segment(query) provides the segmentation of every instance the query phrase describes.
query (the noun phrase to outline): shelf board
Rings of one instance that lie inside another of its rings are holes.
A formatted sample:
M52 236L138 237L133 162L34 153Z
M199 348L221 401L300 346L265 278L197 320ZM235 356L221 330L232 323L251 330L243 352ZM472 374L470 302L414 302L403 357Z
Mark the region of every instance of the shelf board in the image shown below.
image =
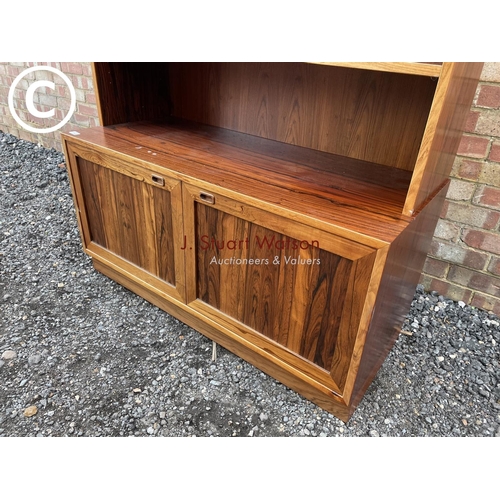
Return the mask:
M313 64L336 66L360 69L369 70L407 74L416 75L435 77L439 77L441 73L442 63L430 63L408 62L327 62L314 62Z
M409 218L401 215L411 177L411 172L368 162L282 143L220 128L172 119L169 123L138 122L106 127L97 127L82 131L78 139L70 135L72 141L89 143L92 149L100 148L106 153L113 151L116 157L135 160L165 169L164 174L185 181L201 181L264 202L266 206L293 211L310 219L311 223L330 224L385 241L391 241L408 222Z

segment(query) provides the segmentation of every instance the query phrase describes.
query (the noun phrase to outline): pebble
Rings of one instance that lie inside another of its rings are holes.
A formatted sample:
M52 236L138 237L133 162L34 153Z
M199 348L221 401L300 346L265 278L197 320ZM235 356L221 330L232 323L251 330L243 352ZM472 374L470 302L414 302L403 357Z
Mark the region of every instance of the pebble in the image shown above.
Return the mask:
M28 363L30 366L35 365L40 363L42 358L41 355L37 354L29 356L28 361Z
M12 360L17 358L17 354L15 351L11 350L7 350L5 351L4 351L1 357L4 360L9 361L7 360Z
M24 410L24 416L27 417L31 417L37 414L38 413L38 409L37 406L33 405L28 407Z

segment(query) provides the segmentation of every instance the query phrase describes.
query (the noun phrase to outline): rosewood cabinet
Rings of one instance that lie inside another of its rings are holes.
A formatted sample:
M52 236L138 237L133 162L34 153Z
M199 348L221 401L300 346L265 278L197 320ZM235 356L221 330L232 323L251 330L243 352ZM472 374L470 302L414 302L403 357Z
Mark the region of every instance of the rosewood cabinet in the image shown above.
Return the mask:
M342 419L349 419L396 339L414 293L448 186L448 176L481 69L481 64L360 63L94 63L94 77L102 126L63 138L84 249L93 259L95 268L149 300Z

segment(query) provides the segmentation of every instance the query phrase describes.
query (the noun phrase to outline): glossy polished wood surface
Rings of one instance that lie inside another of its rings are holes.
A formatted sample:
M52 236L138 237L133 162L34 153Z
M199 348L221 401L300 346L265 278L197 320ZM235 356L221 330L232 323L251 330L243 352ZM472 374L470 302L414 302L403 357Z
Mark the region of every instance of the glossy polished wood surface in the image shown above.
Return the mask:
M405 317L409 310L430 245L448 187L448 182L432 200L428 203L396 241L390 247L384 272L381 281L373 316L364 346L360 368L357 375L350 403L353 411L361 400L362 396L368 388L382 365L398 336Z
M448 179L463 132L465 122L470 111L470 105L475 93L483 65L482 63L443 63L443 73L440 79L417 161L403 213L409 215L417 212L426 202L428 197L436 193Z
M93 63L93 75L99 114L100 125L109 125L132 121L165 119L170 113L168 68L167 64L131 62L123 62L119 63Z
M198 243L197 249L198 297L203 301L329 371L343 308L349 306L345 303L352 262L321 249L312 241L294 239L225 213L209 206L198 203L196 209Z
M355 232L383 241L392 241L410 219L400 216L411 173L326 153L312 152L308 160L308 150L221 129L174 121L174 125L165 124L138 123L104 128L100 127L82 131L81 135L73 139L82 149L87 144L89 155L113 151L113 158L135 162L139 165L155 169L180 180L204 180L209 185L219 187L244 196L258 205L264 203L266 208L284 214L294 211L303 222L319 227L335 226L346 233Z
M170 284L175 284L174 243L171 208L171 196L168 190L157 188L145 183L141 183L129 177L79 158L78 164L86 205L92 241L142 268Z
M173 116L308 148L412 171L416 159L437 82L428 77L318 65L295 63L170 63L169 68Z
M350 418L395 340L410 303L447 188L447 177L481 65L472 63L94 63L98 109L103 125L74 135L62 134L83 246L99 270L227 348L343 420Z

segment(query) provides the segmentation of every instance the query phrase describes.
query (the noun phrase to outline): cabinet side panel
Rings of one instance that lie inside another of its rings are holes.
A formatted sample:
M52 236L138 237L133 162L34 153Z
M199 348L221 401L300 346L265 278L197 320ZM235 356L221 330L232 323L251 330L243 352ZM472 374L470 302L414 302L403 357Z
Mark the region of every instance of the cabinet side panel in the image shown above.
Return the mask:
M408 216L416 213L423 205L429 196L433 195L448 178L462 137L465 124L476 89L483 65L482 63L444 63L443 71L432 107L413 175L403 213Z
M166 119L170 113L168 81L168 67L167 63L105 62L93 63L94 81L97 88L98 106L101 125L105 126L128 122L144 120L159 120Z
M413 170L437 82L428 77L298 63L170 63L172 114L177 117L295 145L408 170Z
M390 246L375 306L372 320L368 332L351 402L353 411L359 403L398 337L402 324L411 304L420 276L435 228L448 186L447 183Z

